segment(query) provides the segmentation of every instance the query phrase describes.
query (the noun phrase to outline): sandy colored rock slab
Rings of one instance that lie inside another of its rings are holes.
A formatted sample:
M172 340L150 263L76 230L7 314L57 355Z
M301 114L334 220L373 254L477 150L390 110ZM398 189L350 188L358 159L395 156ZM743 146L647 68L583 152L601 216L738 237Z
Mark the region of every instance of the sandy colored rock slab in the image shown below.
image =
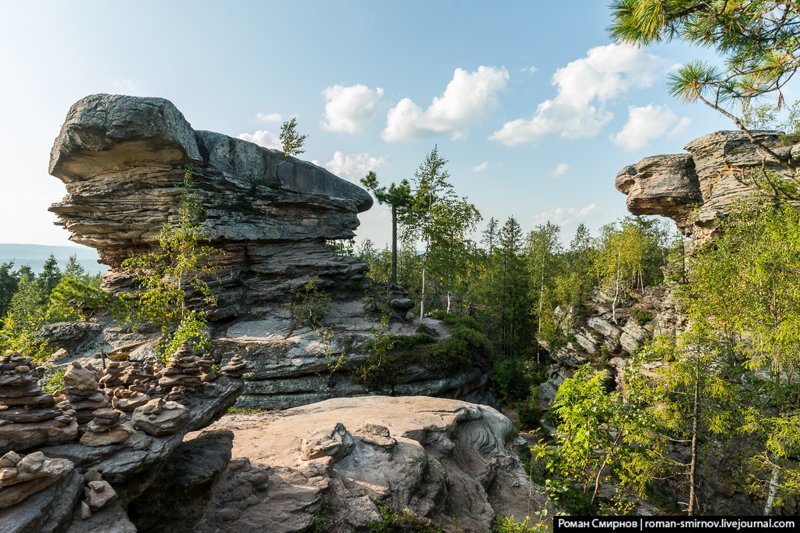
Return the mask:
M45 445L55 445L69 442L77 438L78 426L76 419L70 419L70 424L62 426L58 425L54 420L46 420L41 422L21 423L12 423L0 425L0 454L12 450L22 451Z
M326 501L335 502L330 520L343 531L363 527L368 517L378 514L373 499L398 510L406 507L448 531L487 531L496 513L522 515L545 506L543 491L529 481L516 454L521 444L510 420L492 408L459 401L425 397L370 396L333 399L272 414L227 416L211 427L231 430L235 434L233 456L242 461L223 478L202 521L197 526L200 531L256 531L253 524L269 524L269 532L302 531L309 527L319 506ZM264 491L239 482L260 467L266 468L268 482ZM243 499L252 503L242 506Z

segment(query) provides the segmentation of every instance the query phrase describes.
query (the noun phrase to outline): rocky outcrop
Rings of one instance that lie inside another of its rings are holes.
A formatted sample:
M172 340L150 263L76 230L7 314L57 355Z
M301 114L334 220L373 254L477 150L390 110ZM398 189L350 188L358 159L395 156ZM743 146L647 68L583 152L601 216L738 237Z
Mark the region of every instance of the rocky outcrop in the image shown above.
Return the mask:
M674 329L680 325L682 318L677 314L673 300L663 287L647 287L643 290L632 291L625 303L616 309L616 323L613 319L610 304L600 291L595 291L592 299L582 303L580 312L574 309L565 311L568 315L561 323L561 335L564 340L559 346L545 346L553 362L547 373L547 380L538 386L539 405L542 409L549 407L564 379L571 376L574 369L584 364L608 365L617 379L636 351L655 335L674 333ZM559 315L565 313L559 309Z
M352 238L358 224L357 213L369 208L373 201L367 192L315 165L245 141L206 131L195 131L171 102L163 99L100 94L88 96L72 106L51 151L50 172L64 182L68 196L51 208L74 241L97 249L102 261L112 267L112 274L106 277L106 286L112 289L125 285L126 275L116 269L124 259L153 248L164 223L175 218L181 199L185 168L193 169L193 191L205 212L205 228L211 244L225 252L223 274L215 289L220 303L217 313L233 315L262 301L280 299L315 275L326 286L363 286L366 265L354 259L337 257L325 247L325 240ZM247 290L258 285L264 290Z
M92 94L73 105L51 151L50 171L66 185L66 198L51 207L74 241L97 248L102 261L112 266L102 285L113 293L133 289L132 273L119 267L125 259L154 248L163 224L175 220L184 191L185 169L192 170L191 192L205 213L204 226L208 244L221 253L213 257L216 272L208 280L218 304L208 311L218 364L229 364L233 357L248 362L247 387L238 406L273 409L291 407L335 397L377 392L385 394L429 394L490 403L488 365L468 367L453 375L411 366L389 386L366 386L357 371L370 356L369 346L381 332L396 335L416 334L417 324L403 320L412 303L400 287L391 287L384 295L393 320L385 331L379 312L370 310L365 263L355 258L336 256L326 245L327 241L352 237L358 225L357 215L372 205L368 192L315 165L245 141L210 132L194 130L173 104L164 99ZM161 331L142 328L135 332L113 323L107 315L84 324L60 323L41 328L41 337L62 348L61 363L77 358L142 360L152 356ZM299 290L314 278L316 288L331 299L326 311L316 328L303 327L289 309ZM159 386L172 388L165 401L176 401L210 373L207 367L182 371L178 366L162 376ZM125 412L142 408L139 389L131 387L110 400ZM426 318L423 325L444 341L450 334L450 328Z
M380 521L379 505L399 513L403 508L447 531L488 531L494 517L513 515L521 519L546 506L542 489L531 483L516 453L525 445L517 435L510 420L492 408L451 400L422 397L371 397L333 399L273 414L227 416L213 427L234 432L233 461L217 486L202 518L193 526L195 531L261 531L282 532L305 531L316 521L326 531L344 532L359 530L370 521Z
M682 233L696 242L703 242L712 234L718 220L739 202L760 192L753 184L753 173L760 173L762 168L788 179L792 172L751 141L745 133L740 131L720 131L696 139L685 146L686 154L664 155L648 157L621 170L616 177L616 188L627 196L627 208L634 215L661 215L673 219ZM779 131L756 131L755 138L780 156L798 160L800 145L788 146L781 143Z
M0 424L0 435L6 453L0 458L0 531L92 531L113 524L117 531L132 530L121 526L128 520L124 509L148 488L181 445L184 435L203 428L223 415L235 401L243 387L242 379L222 375L206 381L185 393L181 403L163 400L173 389L156 385L174 366L164 367L150 363L99 369L73 361L63 375L63 389L52 395L42 392L31 377L36 365L28 358L13 354L0 359L0 398L28 398L27 403L19 399L0 406L0 413L8 423ZM143 396L148 401L131 412L115 409L109 398L133 398L120 390ZM189 371L188 365L202 359L183 353L181 371Z
M343 302L332 302L320 328L295 327L291 316L284 309L272 307L267 319L236 322L219 335L217 343L220 352L238 354L249 363L244 393L236 405L245 408L289 408L337 397L354 396L377 392L388 395L424 395L456 398L479 403L493 403L488 391L489 369L476 366L449 372L434 371L408 364L388 383L367 385L358 371L372 355L370 345L379 333L389 335L415 335L418 326L416 322L393 321L388 327L384 327L377 316L371 316L361 300ZM450 328L439 321L428 319L423 321L440 340L450 336Z
M44 393L39 386L33 373L34 366L30 357L24 357L17 353L0 358L0 453L27 450L38 446L68 442L75 439L78 433L78 424L75 411L55 406L55 401L52 395Z
M203 515L211 497L211 491L216 481L229 467L234 435L230 431L220 430L205 431L201 436L183 443L179 446L150 488L140 497L133 501L129 507L129 515L139 529L150 532L166 532L185 531Z

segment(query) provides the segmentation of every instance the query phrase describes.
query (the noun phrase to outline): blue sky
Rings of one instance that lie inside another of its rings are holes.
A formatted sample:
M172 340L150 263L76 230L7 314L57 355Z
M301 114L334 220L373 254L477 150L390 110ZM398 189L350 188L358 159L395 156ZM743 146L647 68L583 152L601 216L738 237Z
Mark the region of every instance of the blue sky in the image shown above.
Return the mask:
M208 129L270 145L283 119L297 115L301 132L309 135L304 156L353 181L372 168L387 182L409 177L435 143L446 159L455 189L476 204L485 218L515 215L526 230L549 219L563 225L566 241L580 220L594 229L625 214L624 197L612 187L617 170L648 155L676 152L698 135L733 126L713 111L677 101L666 94L666 75L677 65L696 58L714 58L710 52L675 43L638 50L613 45L607 35L609 16L605 1L344 1L227 2L143 1L130 2L70 1L6 3L0 26L0 114L0 243L66 244L68 236L45 209L65 194L61 182L47 174L49 150L70 105L85 95L101 92L168 97L197 129ZM388 211L376 207L363 215L359 235L384 245L388 237Z

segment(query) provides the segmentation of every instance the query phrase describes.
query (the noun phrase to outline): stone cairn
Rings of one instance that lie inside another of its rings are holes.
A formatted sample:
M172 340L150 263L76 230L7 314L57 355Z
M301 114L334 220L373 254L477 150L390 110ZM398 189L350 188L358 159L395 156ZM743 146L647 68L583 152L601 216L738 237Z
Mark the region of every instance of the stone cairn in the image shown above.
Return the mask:
M93 411L93 419L87 424L86 429L80 440L81 444L94 447L120 443L125 441L135 431L130 424L122 423L121 417L125 415L121 412L115 409L104 408Z
M158 385L157 381L156 368L157 364L149 361L142 363L137 361L131 362L123 368L121 361L110 361L98 383L108 391L126 390L150 396L156 395Z
M81 503L81 519L89 519L93 513L103 508L117 498L117 494L108 482L102 479L101 473L94 469L90 469L84 476L84 499Z
M167 366L158 373L158 385L161 391L167 391L163 396L165 400L181 403L185 403L187 392L194 391L203 384L214 380L218 377L212 367L214 363L213 359L207 354L201 357L195 355L188 344L184 343L173 355Z
M14 450L21 451L38 446L59 444L71 441L77 436L77 424L74 410L55 407L54 396L43 392L37 383L33 371L34 365L30 357L23 357L19 353L0 357L0 454Z
M43 392L38 384L32 360L17 353L0 357L0 455L0 497L0 509L13 506L52 485L75 466L68 460L46 457L40 450L24 456L17 452L37 447L69 443L79 438L80 444L90 447L123 444L137 429L156 437L168 436L178 431L189 422L188 394L217 379L210 355L196 356L185 343L173 356L166 367L157 362L129 362L109 361L106 368L98 371L92 364L70 363L64 372L62 389L53 395ZM91 469L84 476L84 499L81 504L80 514L84 519L116 499L116 492L97 470ZM226 377L241 377L247 365L235 356L219 372Z
M72 467L71 462L63 459L54 459L48 458L40 451L23 456L11 450L0 457L0 509L12 506L43 490L60 479L67 469Z
M70 409L75 411L78 423L82 425L91 421L94 417L94 411L109 407L110 403L109 398L99 388L97 372L91 364L83 366L77 361L73 361L67 368L63 376L63 389L57 397L59 401L58 406L66 410Z
M237 378L242 377L247 368L247 364L237 353L220 369L220 373L228 377Z

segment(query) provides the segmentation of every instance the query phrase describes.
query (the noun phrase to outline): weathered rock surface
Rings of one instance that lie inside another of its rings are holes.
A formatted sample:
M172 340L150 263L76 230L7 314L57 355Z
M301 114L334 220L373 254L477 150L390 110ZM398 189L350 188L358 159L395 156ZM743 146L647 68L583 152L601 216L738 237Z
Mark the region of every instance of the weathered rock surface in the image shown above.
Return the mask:
M697 242L705 241L713 232L717 221L737 203L759 193L745 172L760 171L763 163L766 169L780 174L788 171L747 138L745 133L738 131L720 131L698 138L686 145L687 154L663 155L647 157L635 164L627 166L617 174L616 188L626 195L628 211L637 215L661 215L673 219L684 234ZM756 138L780 155L795 154L800 147L781 145L779 132L771 131L753 132Z
M198 199L207 214L205 225L213 244L226 250L225 262L231 273L222 282L239 287L226 287L226 293L235 298L227 302L234 305L254 278L284 274L286 281L316 274L322 279L362 281L365 264L335 256L324 247L324 240L350 238L358 224L357 213L372 206L369 193L317 166L249 142L206 131L195 131L173 104L165 99L100 94L86 97L72 106L51 151L50 172L65 183L68 193L63 201L50 207L77 242L96 248L104 262L116 268L123 259L150 247L156 242L160 228L177 212L185 168L192 167Z
M0 437L4 429L18 427L5 442L22 447L36 447L41 449L23 456L11 450L0 458L0 531L86 531L135 531L123 509L153 483L161 470L180 446L185 434L203 428L224 414L242 391L243 379L225 375L204 381L185 393L182 404L164 400L171 392L155 385L172 366L155 370L154 365L133 363L124 367L118 364L101 371L74 360L64 374L62 400L55 408L52 396L46 408L15 403L13 409L0 409L3 414L18 421L0 424ZM27 358L12 355L0 359L0 398L32 397L14 395L21 386L32 390L28 381L34 364ZM134 423L129 422L126 413L109 407L106 395L124 399L129 391L149 397L142 392L132 391L128 387L147 391L157 396L133 412ZM45 431L48 424L61 424L61 428L72 428L68 435L62 432L51 435ZM190 371L189 363L205 366L198 358L184 354L182 371ZM76 408L88 414L78 427ZM141 424L136 415L139 409L146 422ZM36 389L34 399L43 394ZM83 492L84 502L77 502ZM100 383L110 388L100 389ZM173 410L181 414L172 417Z
M233 454L235 459L217 487L202 519L194 526L196 531L257 531L286 532L307 530L316 516L325 521L326 531L353 531L380 517L375 501L397 511L406 508L448 531L487 531L496 515L521 517L546 505L542 490L530 482L516 454L525 441L520 441L510 420L491 408L453 400L432 398L372 396L329 400L273 414L227 416L213 427L229 429L235 434Z
M33 374L34 365L31 358L16 354L0 357L0 454L12 451L23 451L39 446L73 441L78 433L78 424L73 412L54 407L55 401L52 395L43 393Z
M63 461L64 471L57 481L40 492L34 494L16 505L0 510L0 531L11 533L44 532L62 531L72 521L73 511L81 496L83 485L82 475L76 470L70 461Z
M133 501L129 509L129 514L137 527L144 531L156 532L185 531L188 525L195 523L203 514L210 498L213 485L228 467L230 461L234 435L229 430L205 431L201 436L180 444L151 487L140 497Z
M681 320L676 314L673 300L662 287L648 287L643 291L634 291L626 302L616 309L617 323L613 320L610 306L603 295L597 290L591 300L582 303L583 313L569 312L582 318L575 321L567 320L562 322L562 334L570 340L563 345L549 351L550 357L554 362L547 374L547 380L538 386L538 398L540 407L545 408L549 407L556 395L558 388L565 378L571 376L573 369L590 362L598 365L605 364L611 367L615 375L619 376L623 367L629 363L630 357L655 334L668 333L667 329L676 327Z
M306 328L293 329L291 316L280 306L265 307L265 318L235 322L216 340L218 352L239 354L249 364L244 393L236 405L245 408L288 408L333 398L368 394L373 391L359 379L357 370L370 356L369 345L380 331L393 335L415 335L418 324L394 321L384 331L378 316L371 316L360 301L334 302L322 322L323 329L317 330ZM481 403L492 403L492 399L487 392L490 369L474 367L445 375L410 365L400 375L394 376L394 383L381 386L379 393L394 395L424 395L455 398ZM439 321L426 319L425 324L443 339L450 335L450 328Z
M119 267L125 259L152 249L164 224L175 219L183 194L185 169L193 169L192 191L205 213L204 228L210 246L224 253L212 258L218 271L208 279L218 305L209 311L218 363L231 367L231 356L250 363L245 394L238 403L239 407L285 408L336 397L375 392L395 394L430 394L490 403L487 368L469 368L455 376L412 369L407 376L398 376L398 386L369 390L354 373L369 356L367 346L382 329L379 313L365 310L366 264L356 258L336 256L326 245L329 240L350 238L359 224L357 214L371 207L372 199L365 190L319 167L245 141L210 132L194 130L172 103L163 99L100 94L89 96L73 104L51 151L50 171L66 185L66 198L51 207L74 241L97 248L102 261L112 267L103 279L103 287L115 293L133 289L132 275ZM110 318L101 316L84 326L61 324L43 328L40 335L67 351L62 361L101 355L139 360L152 356L159 330L131 332L112 324ZM296 327L286 308L296 292L314 278L318 289L333 297L321 331ZM386 293L386 303L394 315L389 334L415 334L417 325L402 320L413 304L401 287L393 286ZM177 402L209 372L184 372L178 368L161 376L158 386L172 390L165 399ZM140 407L142 398L111 398L111 404L129 412ZM449 329L428 319L424 323L443 339L450 335ZM89 415L88 404L79 421L83 424Z

